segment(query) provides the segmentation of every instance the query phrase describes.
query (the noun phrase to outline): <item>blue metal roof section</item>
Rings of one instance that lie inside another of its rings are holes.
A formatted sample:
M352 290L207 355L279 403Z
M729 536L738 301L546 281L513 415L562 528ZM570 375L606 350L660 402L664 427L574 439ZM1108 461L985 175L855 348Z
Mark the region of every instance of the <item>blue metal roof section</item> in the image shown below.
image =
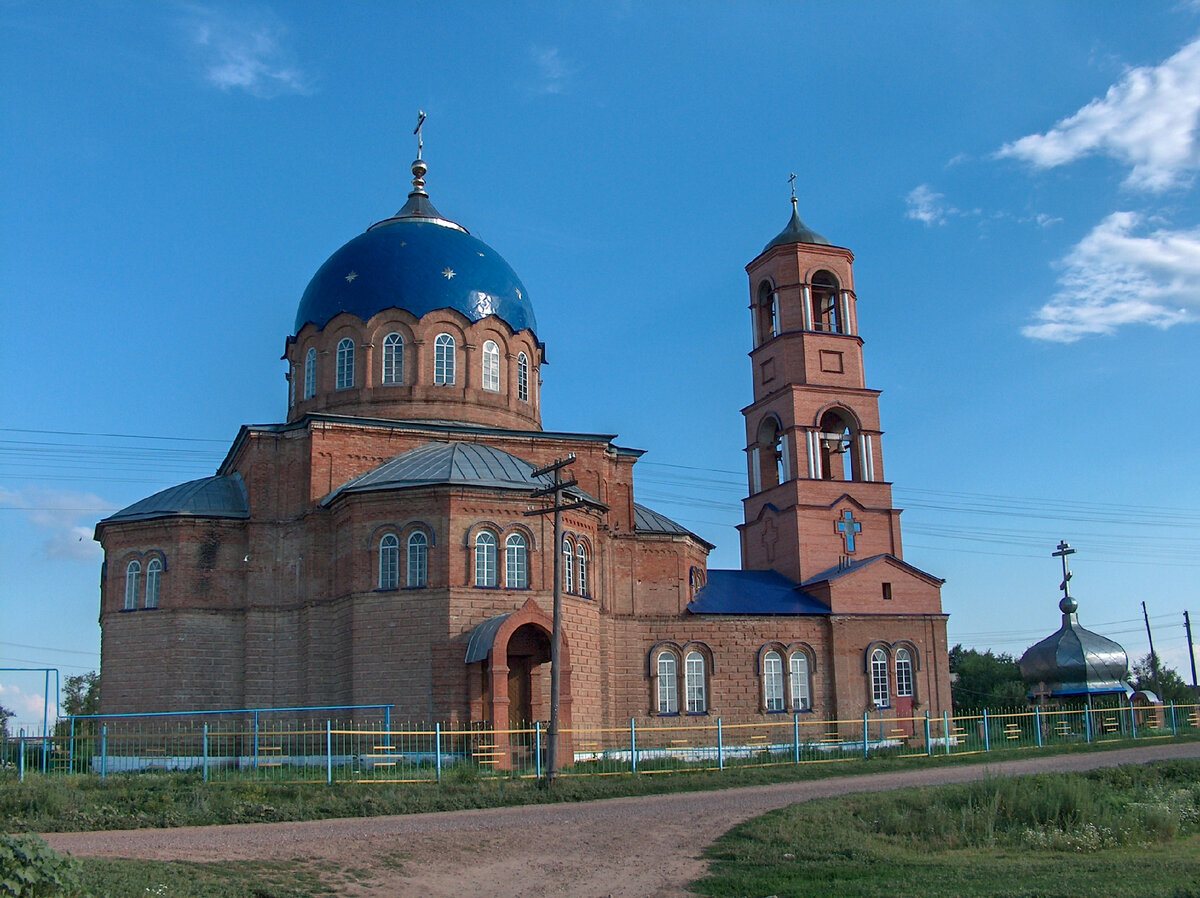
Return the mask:
M494 642L497 632L512 613L507 613L489 619L479 624L472 630L467 647L464 663L469 664L486 660Z
M476 322L494 313L516 331L528 329L536 333L536 319L524 285L506 261L489 246L451 222L409 215L384 220L342 246L321 266L303 294L295 321L295 334L310 322L322 329L334 316L347 311L366 321L383 310L394 308L404 309L419 318L436 309L454 309Z
M184 516L245 519L249 517L248 493L242 476L236 472L230 475L209 477L180 484L154 494L131 505L104 519L100 523L132 521L171 516Z
M709 570L707 583L687 606L689 611L695 614L751 615L830 615L829 607L802 590L795 582L773 571Z
M500 449L478 443L446 442L433 442L408 451L348 482L325 497L320 504L327 505L343 494L379 490L388 490L436 485L459 485L530 492L553 484L552 475L533 478L534 465ZM599 504L583 490L573 486L564 491L569 496Z

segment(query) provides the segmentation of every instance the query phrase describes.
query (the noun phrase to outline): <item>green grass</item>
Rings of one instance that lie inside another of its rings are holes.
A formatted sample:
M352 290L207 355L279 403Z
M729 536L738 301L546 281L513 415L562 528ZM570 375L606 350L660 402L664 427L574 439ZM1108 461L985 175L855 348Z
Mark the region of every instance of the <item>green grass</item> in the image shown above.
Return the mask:
M990 779L965 785L854 796L799 804L758 818L733 829L710 848L711 873L692 888L712 898L837 896L1059 896L1066 897L1125 895L1177 897L1200 896L1200 761L1177 761L1068 774Z

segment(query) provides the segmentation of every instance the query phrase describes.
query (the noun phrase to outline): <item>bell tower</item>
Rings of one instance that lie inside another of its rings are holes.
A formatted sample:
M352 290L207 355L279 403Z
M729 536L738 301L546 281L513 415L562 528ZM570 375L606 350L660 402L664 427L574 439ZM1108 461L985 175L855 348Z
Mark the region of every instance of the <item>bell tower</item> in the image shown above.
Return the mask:
M884 478L877 391L866 388L853 277L853 253L828 241L801 222L793 186L791 219L783 231L747 266L751 299L753 402L743 410L747 439L748 489L741 532L742 567L746 570L773 570L799 583L883 554L902 559L899 510L892 507L891 485Z

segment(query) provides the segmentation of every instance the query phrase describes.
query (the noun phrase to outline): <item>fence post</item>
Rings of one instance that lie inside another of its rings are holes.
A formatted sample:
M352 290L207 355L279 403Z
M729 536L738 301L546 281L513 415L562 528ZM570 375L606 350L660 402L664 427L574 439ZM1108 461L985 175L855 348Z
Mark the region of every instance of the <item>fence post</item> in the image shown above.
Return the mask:
M333 778L332 767L332 743L331 720L327 719L326 724L326 765L327 785L332 785Z
M535 721L534 725L535 745L536 773L536 778L541 781L542 773L542 750L540 721Z
M18 762L19 780L23 782L25 778L25 755L24 750L25 730L20 728L18 738Z
M719 769L724 770L723 733L723 725L722 718L718 717L717 722L717 744Z
M1040 706L1035 706L1034 713L1035 718L1036 740L1037 747L1039 748L1043 747L1043 738L1040 717Z
M253 745L255 757L253 767L256 771L258 768L258 760L260 743L259 742L259 713L257 709L253 712Z
M794 762L799 765L800 762L799 720L799 716L794 714L793 721L793 736Z
M1169 703L1172 733L1173 737L1178 735L1176 723L1175 710L1174 702Z
M202 780L207 781L209 776L208 767L208 754L209 746L208 742L209 728L206 722L202 729Z
M947 711L943 711L943 733L945 740L947 755L951 754L951 737L949 723L949 715Z
M1090 708L1084 708L1084 716L1086 740L1089 744L1093 741L1092 736L1092 729Z
M868 730L869 718L869 712L864 711L863 716L863 758L868 759L868 740L869 734Z
M932 756L933 750L931 740L931 729L930 716L928 710L924 712L924 723L925 741L927 752L927 756Z
M636 726L635 721L632 717L630 720L630 735L631 757L631 773L637 773L637 757Z
M101 735L101 741L100 745L101 751L100 775L102 779L106 778L107 768L107 724L102 724Z
M985 707L982 712L982 716L984 735L984 746L985 752L990 752L990 742L989 719L988 712Z
M74 738L75 722L75 717L71 716L70 720L68 750L68 773L74 772L74 754L75 742Z
M1130 725L1133 739L1137 740L1137 728L1134 707L1131 700L1129 704Z

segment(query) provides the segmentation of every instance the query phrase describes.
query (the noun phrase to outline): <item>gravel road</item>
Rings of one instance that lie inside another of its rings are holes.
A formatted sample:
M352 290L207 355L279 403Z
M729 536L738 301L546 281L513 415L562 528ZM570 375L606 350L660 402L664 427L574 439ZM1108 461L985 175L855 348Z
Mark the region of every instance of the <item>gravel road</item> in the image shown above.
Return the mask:
M688 898L687 884L705 873L702 851L736 823L797 802L858 792L971 781L994 775L1012 775L1049 771L1072 771L1166 759L1200 757L1200 742L1151 745L1119 750L831 778L816 781L582 803L307 822L56 834L44 835L53 848L80 856L202 861L298 859L341 864L366 874L341 890L347 896L419 896L425 898L570 896L574 898Z

